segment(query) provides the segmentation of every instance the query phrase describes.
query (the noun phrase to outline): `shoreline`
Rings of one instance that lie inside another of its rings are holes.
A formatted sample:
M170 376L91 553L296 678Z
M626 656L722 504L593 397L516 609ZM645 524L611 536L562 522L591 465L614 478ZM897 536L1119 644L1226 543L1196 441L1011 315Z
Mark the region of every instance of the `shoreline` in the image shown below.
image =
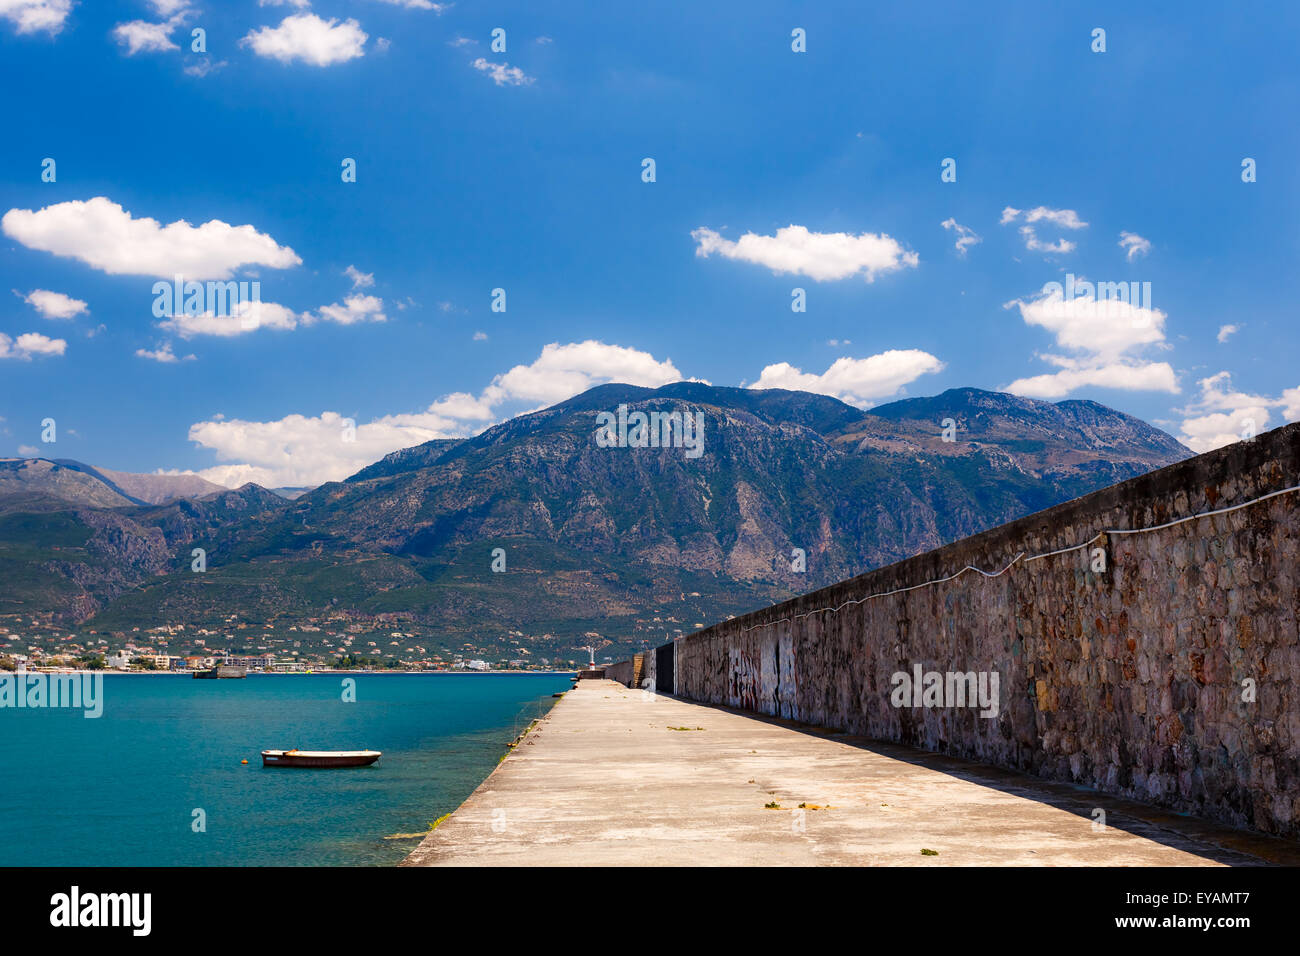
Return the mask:
M553 697L546 711L530 721L526 727L506 746L506 751L489 772L454 809L438 818L430 829L421 835L415 846L410 849L404 857L389 866L398 867L414 867L426 865L424 861L433 843L433 836L442 825L456 818L457 814L462 814L466 807L486 792L489 784L504 771L519 752L519 746L553 717L558 707L563 703L571 692L567 691Z

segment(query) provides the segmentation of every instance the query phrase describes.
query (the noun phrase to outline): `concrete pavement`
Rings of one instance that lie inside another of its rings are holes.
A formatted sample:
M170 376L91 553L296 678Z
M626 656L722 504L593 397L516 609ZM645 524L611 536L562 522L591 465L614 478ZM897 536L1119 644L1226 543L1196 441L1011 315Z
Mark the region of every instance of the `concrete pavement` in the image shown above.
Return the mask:
M1300 864L1300 845L1240 831L1085 790L950 758L628 689L612 681L592 680L567 693L470 797L411 853L403 865L874 865L953 866L1047 865L1172 866ZM1105 810L1105 828L1094 827L1094 809Z

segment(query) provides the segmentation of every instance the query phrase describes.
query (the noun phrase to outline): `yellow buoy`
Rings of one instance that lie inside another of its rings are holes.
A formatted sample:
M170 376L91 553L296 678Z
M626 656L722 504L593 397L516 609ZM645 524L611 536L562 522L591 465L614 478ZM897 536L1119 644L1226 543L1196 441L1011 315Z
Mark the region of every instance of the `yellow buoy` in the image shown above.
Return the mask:
M248 760L247 759L243 759L242 761L241 759L241 764L247 764L248 762Z

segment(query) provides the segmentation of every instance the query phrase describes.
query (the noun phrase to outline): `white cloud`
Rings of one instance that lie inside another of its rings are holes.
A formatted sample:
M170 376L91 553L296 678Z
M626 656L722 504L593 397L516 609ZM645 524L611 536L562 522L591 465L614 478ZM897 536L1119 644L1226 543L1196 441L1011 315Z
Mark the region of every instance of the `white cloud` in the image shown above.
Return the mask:
M462 36L458 35L450 41L448 41L448 45L454 47L461 47L471 45L478 45L478 41Z
M310 485L343 478L396 449L441 437L452 437L456 423L429 415L390 416L350 428L347 417L328 410L313 418L295 413L277 421L212 420L191 425L189 439L216 452L217 459L229 463L197 472L207 479L232 487L251 480L268 487Z
M461 410L454 396L449 396L424 412L386 416L350 427L348 417L330 410L313 417L293 414L276 421L211 420L194 424L189 431L189 439L216 452L217 459L229 463L197 472L205 478L232 487L251 480L268 487L313 485L343 479L395 450L439 438L465 437L482 429L484 422L476 415L469 422L437 410L446 402Z
M1052 223L1062 228L1076 230L1088 227L1088 223L1081 220L1073 209L1053 209L1043 206L1039 206L1025 213L1025 220L1030 223L1045 221Z
M15 291L27 303L33 306L44 318L58 320L69 319L75 316L89 311L86 302L58 292L40 289L34 289L26 297Z
M119 24L113 29L113 36L121 46L125 48L127 55L134 55L141 52L161 52L180 49L178 45L171 40L170 36L176 25L170 22L156 23L136 20Z
M1221 371L1197 382L1202 390L1197 400L1181 411L1186 417L1182 423L1180 440L1195 451L1202 453L1263 432L1269 427L1272 409L1280 409L1285 422L1300 419L1300 387L1284 390L1277 399L1241 392L1233 388L1229 371Z
M431 0L378 0L391 5L398 6L410 9L430 10L440 15L450 8L453 4L443 4L431 2Z
M45 207L38 211L12 208L0 220L3 233L30 248L78 259L106 273L170 277L179 274L193 280L229 278L234 269L250 264L282 269L302 263L294 251L248 225L232 226L216 218L196 227L181 219L163 227L153 218L135 218L119 205L102 196L85 201L69 201Z
M387 318L383 311L383 300L372 295L354 294L345 297L343 302L320 307L315 315L311 312L297 313L285 306L271 302L248 300L235 303L225 315L209 312L197 314L178 313L167 317L158 324L159 328L187 339L199 336L234 337L264 329L293 330L300 326L311 326L319 322L332 322L342 325L351 325L368 322L385 322Z
M1118 245L1125 250L1128 261L1133 261L1137 258L1148 254L1151 248L1151 242L1135 233L1122 230Z
M1077 359L1051 355L1043 357L1049 362L1062 368L1061 372L1021 378L1006 386L1005 390L1014 394L1041 399L1059 399L1078 389L1091 386L1136 391L1161 391L1175 393L1179 390L1175 373L1167 362L1118 362L1099 364Z
M19 34L26 34L44 31L52 36L58 34L63 28L72 8L72 0L0 0L0 16L12 23Z
M1027 250L1048 254L1063 254L1073 251L1076 247L1075 242L1062 238L1054 242L1046 242L1039 239L1033 223L1046 222L1063 229L1076 230L1086 228L1089 224L1080 219L1073 209L1055 209L1043 206L1036 207L1026 212L1007 205L1002 212L999 223L1005 225L1016 221L1022 217L1025 224L1021 225L1019 231Z
M137 20L118 24L111 33L129 57L141 52L162 52L180 49L178 45L170 38L175 29L182 24L193 11L186 0L149 0L156 14L169 18L162 22L152 22Z
M1235 324L1226 324L1221 326L1217 334L1217 341L1222 344L1227 342L1228 338L1234 334L1240 331L1241 327Z
M554 404L602 383L613 382L651 387L666 385L684 378L669 358L660 362L649 353L635 349L588 340L583 342L566 344L552 343L545 346L540 356L530 365L518 365L496 377L484 394L496 404L507 399Z
M386 315L382 312L383 302L380 298L369 295L351 295L345 297L342 306L336 303L318 308L319 316L303 315L304 324L310 325L317 321L330 321L343 325L350 325L363 322L386 322Z
M316 416L290 415L276 421L256 422L215 418L190 426L189 439L215 451L222 464L199 472L204 478L233 487L251 480L267 486L313 485L346 477L392 451L433 439L473 435L501 417L501 405L512 402L553 404L607 381L656 387L683 379L673 364L636 349L589 341L580 343L548 344L534 363L518 365L497 377L477 396L462 392L445 395L421 412L386 416L356 425L354 441L345 441L345 416L330 410Z
M955 218L949 218L940 224L946 230L955 230L958 237L955 244L958 254L964 257L969 247L982 241L982 238L971 229L956 222Z
M12 338L4 333L0 333L0 359L30 360L33 356L60 356L65 353L67 344L64 339L53 339L38 333L26 333L18 335L16 339Z
M370 287L374 285L374 277L373 273L364 273L359 270L353 265L349 265L344 271L344 275L352 281L354 289Z
M183 72L187 75L201 78L218 71L227 66L228 62L224 60L214 60L206 55L202 55L189 65L183 67Z
M691 236L697 242L696 255L704 259L715 252L727 258L763 265L777 274L793 273L807 276L817 281L838 280L861 274L871 283L876 276L918 265L918 254L906 250L887 234L812 233L805 226L793 225L778 229L774 237L747 233L735 242L726 239L712 229L701 227L692 231Z
M290 309L276 303L245 300L234 305L226 316L210 312L193 315L178 313L168 317L158 324L159 328L188 339L198 336L233 337L265 329L293 330L305 316L299 316Z
M1166 313L1153 307L1112 298L1076 295L1068 300L1059 284L1051 283L1039 296L1028 301L1014 300L1003 305L1006 309L1017 307L1024 322L1052 331L1058 346L1072 352L1070 356L1043 354L1042 358L1062 371L1015 380L1005 390L1036 398L1058 398L1084 386L1178 392L1177 379L1169 363L1145 361L1137 354L1148 348L1167 347L1164 328ZM1085 284L1085 291L1094 287Z
M1300 420L1300 386L1286 389L1282 392L1281 399L1284 419L1288 422Z
M484 395L476 397L468 393L461 392L450 394L432 403L427 409L428 413L468 422L486 423L494 421L498 415L491 399Z
M271 7L288 6L298 9L304 9L310 7L310 0L258 0L258 6L261 7L273 6Z
M1059 283L1052 283L1036 297L1028 301L1016 299L1004 304L1004 309L1017 308L1026 323L1044 328L1053 333L1060 347L1097 354L1111 360L1137 348L1165 342L1166 313L1152 306L1109 297L1074 293L1068 300ZM1075 286L1082 286L1085 293L1096 288L1080 279ZM1122 283L1124 294L1128 293L1129 287Z
M1038 239L1032 227L1026 225L1021 227L1020 231L1025 243L1026 249L1047 254L1064 254L1072 251L1077 247L1075 243L1062 237L1055 242L1045 242Z
M476 331L473 335L473 341L488 341L488 335L481 331Z
M471 62L471 66L475 69L487 73L498 86L508 85L515 86L527 85L533 83L534 79L528 76L518 67L512 67L508 64L490 62L480 56Z
M322 67L364 56L364 46L368 36L354 18L341 22L334 18L326 20L312 13L289 15L276 27L267 26L250 32L240 41L241 45L249 46L257 55L272 58L284 63L300 60L309 64Z
M925 374L939 372L945 364L932 354L916 349L891 350L862 359L840 357L822 374L806 373L786 362L769 365L763 369L758 381L749 386L756 389L775 388L807 391L831 396L860 407L867 407L886 397L895 395L905 386Z
M171 342L166 342L156 350L136 349L135 356L148 359L165 364L175 363L182 360L188 361L197 358L192 354L187 355L182 358L175 355Z

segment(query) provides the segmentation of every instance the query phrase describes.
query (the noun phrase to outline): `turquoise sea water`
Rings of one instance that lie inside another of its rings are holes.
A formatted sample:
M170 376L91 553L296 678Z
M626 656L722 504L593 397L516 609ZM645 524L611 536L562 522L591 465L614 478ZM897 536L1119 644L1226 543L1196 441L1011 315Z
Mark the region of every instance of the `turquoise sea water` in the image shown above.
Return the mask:
M197 680L181 675L107 675L104 680L104 714L87 720L80 711L0 709L0 865L122 866L384 864L398 862L417 841L383 839L386 835L424 831L431 821L456 808L491 771L518 730L553 703L551 694L569 689L568 674L322 674L318 675L251 675L245 680ZM334 750L377 749L385 755L371 768L323 770L263 769L260 750L293 748ZM356 703L343 703L343 676L356 678ZM206 832L194 832L195 808L206 812Z

